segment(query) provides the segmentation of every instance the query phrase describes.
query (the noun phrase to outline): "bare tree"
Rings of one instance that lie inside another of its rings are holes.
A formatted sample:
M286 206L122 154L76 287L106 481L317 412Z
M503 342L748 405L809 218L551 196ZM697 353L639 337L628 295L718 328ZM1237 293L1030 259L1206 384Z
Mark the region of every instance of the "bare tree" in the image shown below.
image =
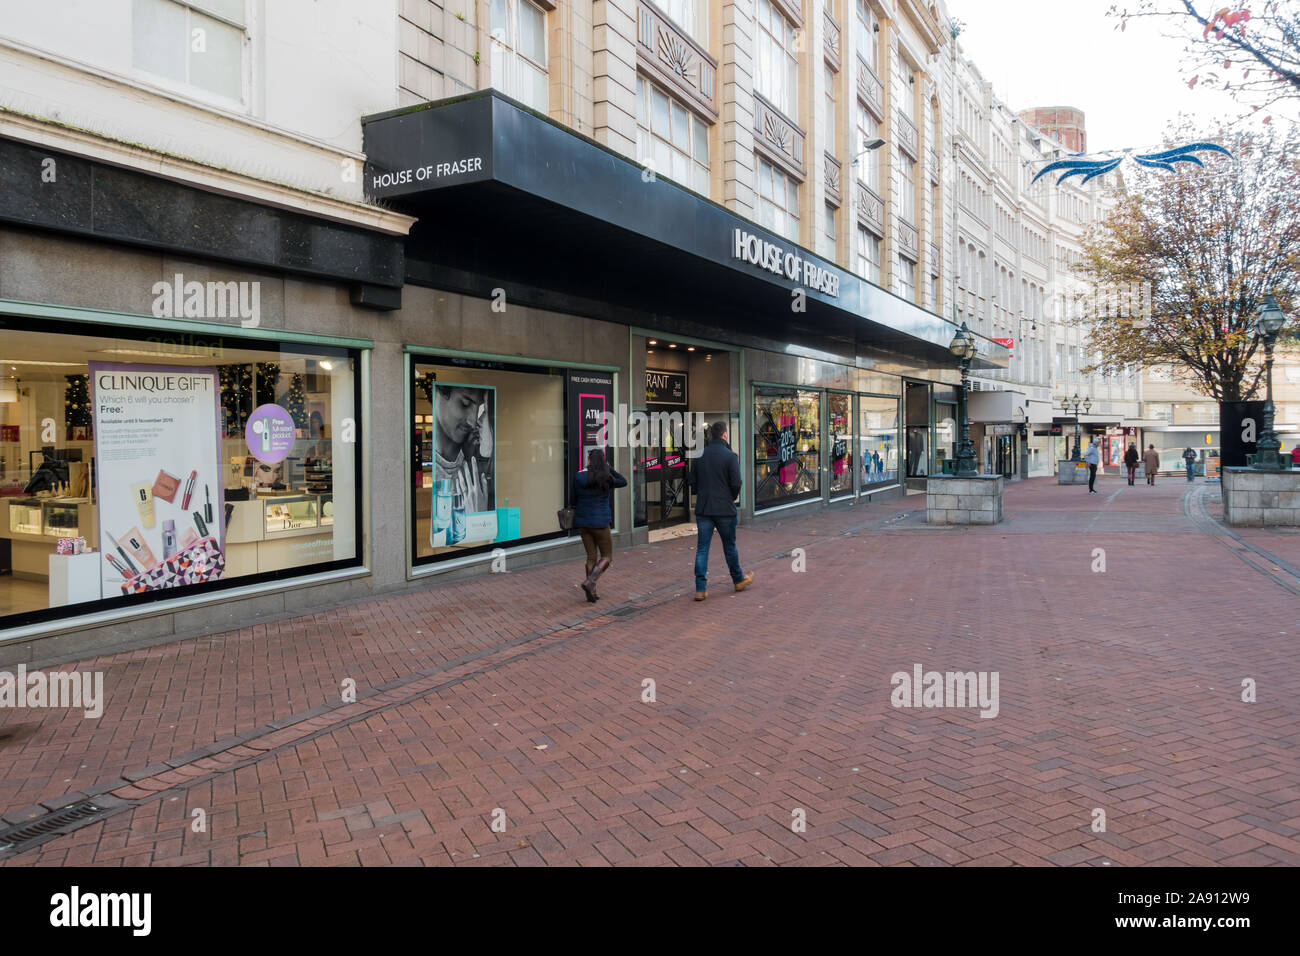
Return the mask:
M1119 19L1121 30L1134 18L1154 18L1168 22L1178 36L1187 41L1189 84L1194 87L1199 83L1227 90L1245 104L1260 110L1282 102L1300 102L1300 0L1261 0L1251 5L1242 0L1234 7L1214 7L1223 0L1137 0L1113 5L1108 13Z
M1090 369L1112 374L1137 366L1170 366L1197 391L1220 402L1247 400L1261 383L1262 363L1253 329L1260 301L1275 292L1286 312L1300 291L1300 133L1272 129L1220 138L1182 127L1169 130L1171 144L1218 139L1235 157L1212 157L1203 168L1182 166L1174 173L1139 168L1114 188L1116 204L1112 213L1089 231L1078 276L1095 284L1092 293L1150 283L1150 316L1142 322L1090 309L1078 320L1088 328L1091 349L1102 357Z

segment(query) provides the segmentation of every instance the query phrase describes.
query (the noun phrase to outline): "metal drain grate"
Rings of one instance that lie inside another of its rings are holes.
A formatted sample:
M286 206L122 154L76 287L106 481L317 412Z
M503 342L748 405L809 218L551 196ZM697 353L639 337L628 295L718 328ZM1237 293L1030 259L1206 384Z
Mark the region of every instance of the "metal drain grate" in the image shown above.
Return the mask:
M57 835L70 825L80 823L105 812L104 808L90 801L79 801L35 820L0 831L0 852L20 852L37 843Z

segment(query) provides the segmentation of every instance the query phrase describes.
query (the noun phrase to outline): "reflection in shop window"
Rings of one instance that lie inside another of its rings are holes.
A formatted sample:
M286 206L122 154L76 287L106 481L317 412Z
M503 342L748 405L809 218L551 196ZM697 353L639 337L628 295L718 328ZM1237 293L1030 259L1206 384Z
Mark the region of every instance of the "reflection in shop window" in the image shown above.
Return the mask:
M760 509L820 495L820 392L791 389L757 388L755 394L754 438L755 448L755 508Z
M359 503L357 352L320 346L245 344L225 337L196 345L191 338L125 331L94 335L53 333L45 323L40 331L0 330L0 353L16 383L13 392L0 391L0 553L0 615L49 617L48 608L88 609L109 602L135 603L224 586L228 581L356 564L359 556L356 519Z
M853 399L851 395L831 392L827 397L829 432L828 440L830 473L829 490L832 496L851 494L853 490Z
M956 405L936 402L935 419L935 472L939 474L953 471L953 461L955 457L956 437Z
M899 444L899 401L897 397L884 397L863 395L859 397L860 409L860 454L861 482L863 489L898 484Z
M413 550L417 560L440 560L488 551L495 547L558 536L556 510L564 506L566 494L565 381L563 370L549 367L505 366L501 363L458 360L456 364L417 360L412 383L413 435L416 467L412 506L415 521Z

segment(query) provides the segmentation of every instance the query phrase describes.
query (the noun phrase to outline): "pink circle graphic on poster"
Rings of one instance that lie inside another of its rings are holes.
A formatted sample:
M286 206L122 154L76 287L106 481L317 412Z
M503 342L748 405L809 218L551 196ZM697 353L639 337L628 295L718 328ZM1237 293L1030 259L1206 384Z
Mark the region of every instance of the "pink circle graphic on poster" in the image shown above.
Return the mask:
M250 417L246 427L246 441L251 454L260 461L269 464L275 464L285 459L291 450L295 436L295 426L291 415L283 408L274 404L265 404L257 408Z

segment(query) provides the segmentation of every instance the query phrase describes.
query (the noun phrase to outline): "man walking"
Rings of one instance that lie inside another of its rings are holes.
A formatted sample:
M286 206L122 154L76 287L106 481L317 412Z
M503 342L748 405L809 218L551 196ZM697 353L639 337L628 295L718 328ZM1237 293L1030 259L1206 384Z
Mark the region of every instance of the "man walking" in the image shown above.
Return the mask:
M1100 463L1100 456L1099 447L1096 439L1093 439L1084 454L1083 459L1087 465L1089 473L1089 494L1098 494L1094 487L1098 467Z
M1182 456L1186 464L1186 471L1187 481L1190 483L1194 481L1194 467L1198 457L1195 451L1189 445L1185 450Z
M1148 485L1154 486L1156 474L1159 469L1159 454L1155 449L1153 444L1150 444L1148 449L1143 455L1143 463Z
M1135 482L1135 475L1136 467L1140 459L1135 443L1130 443L1128 450L1125 453L1123 460L1127 470L1128 480L1128 485L1133 486Z
M693 461L690 472L690 484L695 493L698 538L695 568L695 602L707 599L707 577L711 541L715 527L722 542L724 554L736 592L747 590L754 578L753 573L745 574L741 568L736 542L737 510L733 500L739 495L742 485L738 456L729 448L726 422L716 422L709 427L710 440L699 457Z

